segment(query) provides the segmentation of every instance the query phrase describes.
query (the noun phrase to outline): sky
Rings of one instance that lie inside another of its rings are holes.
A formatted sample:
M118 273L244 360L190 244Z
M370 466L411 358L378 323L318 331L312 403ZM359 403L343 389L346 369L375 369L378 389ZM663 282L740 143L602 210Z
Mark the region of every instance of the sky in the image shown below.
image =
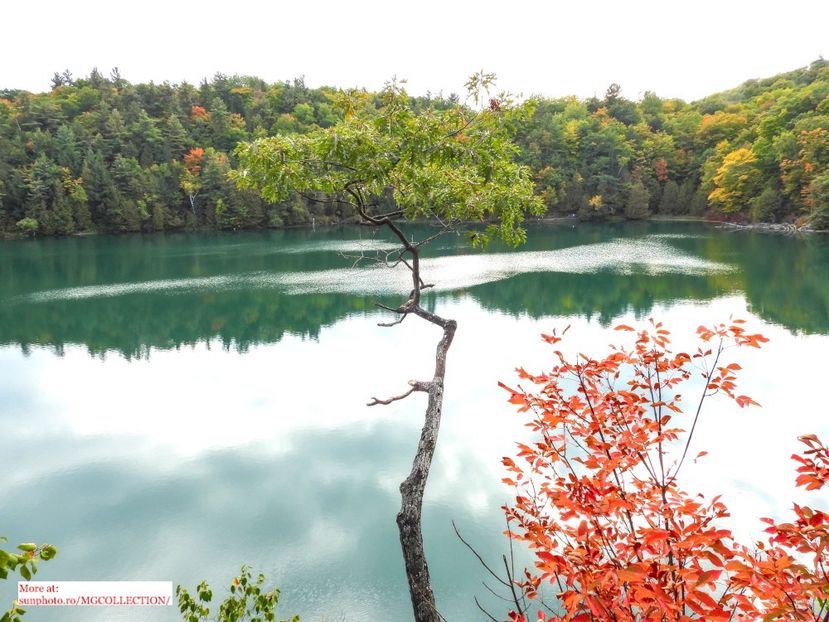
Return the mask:
M0 63L0 88L20 88L36 92L47 91L54 72L68 69L78 78L97 66L105 75L115 66L129 82L198 83L216 73L254 75L272 83L304 76L307 86L364 87L375 91L393 76L407 80L410 94L462 92L467 76L480 69L498 74L498 88L524 95L601 97L610 83L621 84L623 97L638 100L645 91L692 101L750 80L805 66L829 52L829 0L750 1L738 0L598 0L577 2L516 0L411 0L407 2L356 0L253 1L109 0L32 0L4 3L0 16L4 53Z

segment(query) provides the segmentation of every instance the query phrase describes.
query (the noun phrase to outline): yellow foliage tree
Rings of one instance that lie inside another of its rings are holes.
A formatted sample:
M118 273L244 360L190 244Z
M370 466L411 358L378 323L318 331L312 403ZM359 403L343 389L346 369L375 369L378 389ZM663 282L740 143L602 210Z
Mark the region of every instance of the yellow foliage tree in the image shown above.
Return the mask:
M757 159L751 149L743 147L735 150L726 155L714 178L715 189L708 196L709 201L724 212L734 213L739 212L746 208L750 199L754 198L760 190L762 179L761 171L757 165Z

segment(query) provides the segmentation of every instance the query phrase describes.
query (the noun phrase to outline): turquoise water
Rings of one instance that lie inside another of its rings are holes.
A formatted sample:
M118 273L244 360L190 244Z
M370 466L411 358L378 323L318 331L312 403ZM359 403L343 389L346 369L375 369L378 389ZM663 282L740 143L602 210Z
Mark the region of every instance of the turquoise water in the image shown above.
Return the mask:
M423 396L384 407L366 408L368 399L401 393L411 378L429 378L438 330L413 318L391 329L376 327L388 318L374 303L396 304L407 290L406 273L378 266L373 258L391 248L391 241L361 227L328 230L74 238L0 243L0 450L4 476L0 482L0 536L56 543L61 552L38 573L43 580L168 580L190 586L207 577L218 596L243 562L251 564L282 589L281 613L312 621L412 619L394 519L400 502L397 487L408 471L422 422ZM764 351L739 353L745 391L764 406L743 412L723 402L713 403L703 419L697 445L711 455L688 471L687 488L723 494L734 513L731 526L749 540L761 533L756 516L783 516L794 498L791 455L798 434L827 432L824 355L829 349L829 242L825 237L792 237L756 232L729 232L692 224L641 223L603 227L533 226L526 247L478 253L452 235L430 246L423 271L436 286L428 304L460 324L449 358L444 420L424 506L424 535L440 609L450 621L481 619L472 597L486 600L485 573L454 535L451 520L492 561L508 550L500 506L509 499L499 461L526 432L496 382L513 382L515 366L542 369L551 359L538 334L569 325L573 351L599 353L619 336L611 326L656 316L673 330L678 346L689 342L697 325L739 316L772 339ZM26 620L178 620L175 609L32 608ZM0 588L0 603L17 593L13 582Z

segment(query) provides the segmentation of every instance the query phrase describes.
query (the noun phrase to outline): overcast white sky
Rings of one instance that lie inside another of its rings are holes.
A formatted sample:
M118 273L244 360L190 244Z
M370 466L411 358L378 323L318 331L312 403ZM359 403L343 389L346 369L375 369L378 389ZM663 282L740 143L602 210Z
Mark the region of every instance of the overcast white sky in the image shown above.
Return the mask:
M822 54L829 56L829 0L693 0L598 0L577 2L514 0L410 0L403 2L366 0L220 1L31 0L3 3L0 24L4 53L0 63L0 88L22 88L37 92L49 90L52 73L69 68L77 78L96 66L105 74L116 65L129 82L197 82L218 72L256 75L270 82L304 76L308 85L359 86L376 89L393 74L408 79L411 94L461 92L467 76L479 67L498 74L500 87L522 94L601 96L612 81L620 84L626 97L636 100L646 90L691 101L750 79L805 66Z

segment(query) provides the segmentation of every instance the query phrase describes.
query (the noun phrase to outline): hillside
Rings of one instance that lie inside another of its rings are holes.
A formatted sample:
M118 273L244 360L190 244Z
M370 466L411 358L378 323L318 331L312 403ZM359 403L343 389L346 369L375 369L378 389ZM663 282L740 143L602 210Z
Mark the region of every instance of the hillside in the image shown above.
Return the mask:
M130 84L115 69L108 77L95 70L88 77L75 79L67 72L55 75L51 92L37 94L16 90L0 90L0 231L58 235L90 231L107 232L276 227L350 220L351 214L343 204L313 202L301 196L273 206L255 195L237 190L226 176L234 164L233 149L238 142L278 133L306 132L335 123L340 117L335 88L308 88L301 79L270 85L255 77L218 75L200 85ZM820 228L829 225L829 63L820 59L808 67L762 80L749 80L737 88L690 103L646 93L639 103L625 99L619 85L611 85L603 99L539 99L534 116L518 129L519 159L531 167L551 215L576 214L583 219L598 220L617 215L642 219L654 214L693 214L756 222L807 221ZM459 105L456 96L415 98L419 109Z

